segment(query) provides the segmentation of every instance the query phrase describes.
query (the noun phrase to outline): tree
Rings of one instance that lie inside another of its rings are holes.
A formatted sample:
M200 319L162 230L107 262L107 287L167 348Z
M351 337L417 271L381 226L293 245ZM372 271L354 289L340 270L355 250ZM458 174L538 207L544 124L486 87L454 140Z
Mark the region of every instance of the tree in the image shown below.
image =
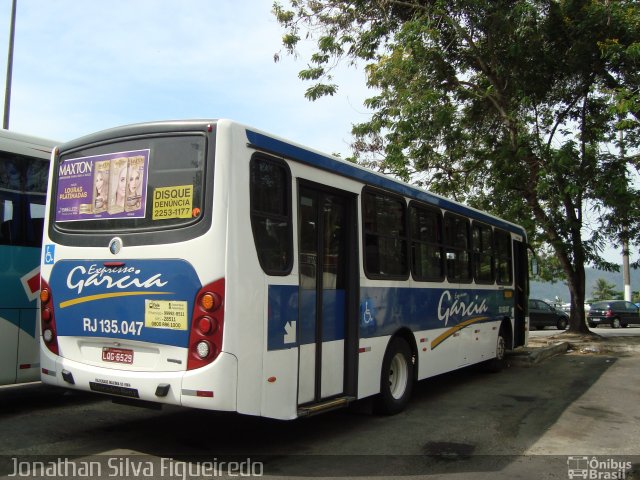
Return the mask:
M583 306L585 298L585 263L613 269L600 256L604 241L626 230L637 244L638 192L630 182L629 169L640 165L636 154L640 111L640 9L633 0L346 0L289 0L289 7L274 3L274 13L285 30L283 44L288 53L294 53L304 30L316 43L307 68L299 73L301 79L315 82L305 93L311 101L338 91L332 77L332 69L339 61L364 62L369 86L376 92L366 103L373 112L369 121L353 126L355 160L426 186L430 189L518 222L528 229L532 243L551 247L571 292L570 331L587 333ZM621 129L625 131L625 152L611 151ZM588 210L597 211L596 225L586 226L585 215Z
M616 298L618 294L615 289L615 285L608 283L604 278L598 278L592 292L592 296L594 301L606 300Z

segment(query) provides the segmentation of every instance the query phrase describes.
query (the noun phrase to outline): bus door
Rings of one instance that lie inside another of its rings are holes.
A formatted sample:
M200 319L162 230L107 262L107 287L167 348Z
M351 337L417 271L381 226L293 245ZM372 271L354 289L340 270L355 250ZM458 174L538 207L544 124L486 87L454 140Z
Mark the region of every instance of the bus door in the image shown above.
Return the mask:
M527 249L526 244L515 239L513 243L515 279L515 295L514 318L514 343L513 348L527 344L526 317L528 314L528 302L527 302L529 286L528 285L528 270Z
M317 403L328 398L355 393L355 378L357 355L357 277L355 270L357 259L357 236L356 196L341 191L324 189L301 181L299 191L299 315L298 328L299 352L298 405Z

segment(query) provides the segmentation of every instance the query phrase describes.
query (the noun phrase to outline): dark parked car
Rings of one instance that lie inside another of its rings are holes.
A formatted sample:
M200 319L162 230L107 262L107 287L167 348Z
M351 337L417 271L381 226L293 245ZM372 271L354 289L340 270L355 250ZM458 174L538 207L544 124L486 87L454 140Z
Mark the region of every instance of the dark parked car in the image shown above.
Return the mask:
M602 324L609 324L613 328L626 327L630 324L640 324L640 308L636 305L630 302L619 300L611 300L607 301L600 301L592 303L587 319L589 327L592 328Z
M566 313L541 300L535 299L529 299L529 310L530 326L531 328L542 329L546 326L554 326L560 330L566 329L568 325L569 317Z

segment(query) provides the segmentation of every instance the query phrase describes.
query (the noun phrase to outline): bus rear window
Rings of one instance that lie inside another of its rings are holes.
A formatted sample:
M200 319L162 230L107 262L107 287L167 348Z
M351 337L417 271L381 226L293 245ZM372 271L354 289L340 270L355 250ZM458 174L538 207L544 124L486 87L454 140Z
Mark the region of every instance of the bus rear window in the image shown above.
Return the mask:
M55 170L52 217L58 230L72 232L90 231L94 232L156 230L192 224L201 217L203 204L203 188L206 152L206 140L204 135L194 135L142 137L74 151L70 154L62 152L57 162Z

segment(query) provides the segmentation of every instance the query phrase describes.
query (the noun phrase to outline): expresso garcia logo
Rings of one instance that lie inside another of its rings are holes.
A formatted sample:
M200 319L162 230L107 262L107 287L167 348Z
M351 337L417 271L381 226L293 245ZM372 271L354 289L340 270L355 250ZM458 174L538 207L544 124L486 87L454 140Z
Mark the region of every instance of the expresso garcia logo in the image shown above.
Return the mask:
M477 315L485 314L489 309L486 303L486 299L480 299L477 294L470 301L466 300L469 296L466 294L458 294L452 295L449 290L445 290L440 297L438 305L438 318L446 327L451 317L459 317L460 320Z
M94 286L109 289L127 289L132 287L146 289L157 287L164 287L168 282L162 280L162 274L159 273L147 278L141 277L141 270L131 267L101 267L96 264L93 264L87 268L83 266L76 266L69 272L66 283L68 288L76 291L79 296L85 288Z

